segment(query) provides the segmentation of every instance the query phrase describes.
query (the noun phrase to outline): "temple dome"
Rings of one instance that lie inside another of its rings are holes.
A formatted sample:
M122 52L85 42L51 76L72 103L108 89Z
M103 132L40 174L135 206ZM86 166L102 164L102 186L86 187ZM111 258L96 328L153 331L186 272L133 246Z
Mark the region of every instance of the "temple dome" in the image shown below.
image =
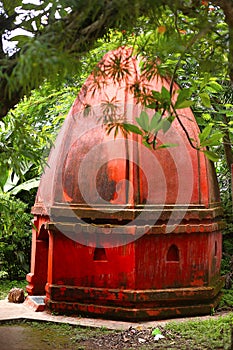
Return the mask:
M215 173L212 165L202 152L192 148L183 129L176 118L167 132L159 131L157 137L158 145L169 143L177 146L167 148L149 149L145 146L141 135L131 133L126 137L119 129L116 136L116 126L109 134L106 128L115 123L126 122L136 124L136 119L145 108L135 96L133 88L139 82L146 91L160 91L164 87L169 90L171 80L156 74L150 81L140 74L139 59L133 56L131 49L122 47L106 54L99 65L99 74L94 73L90 75L83 86L70 111L59 134L55 144L51 151L47 166L41 180L33 213L50 212L50 208L57 204L73 205L77 204L79 207L108 206L112 207L121 205L134 207L140 205L201 205L207 208L213 203L219 202L219 198ZM198 143L198 137L199 129L194 116L190 108L185 108L177 111L182 123L192 140ZM120 59L122 72L128 72L119 78L110 67L115 58ZM173 95L175 100L179 86L174 84ZM150 118L155 112L151 109L146 109Z

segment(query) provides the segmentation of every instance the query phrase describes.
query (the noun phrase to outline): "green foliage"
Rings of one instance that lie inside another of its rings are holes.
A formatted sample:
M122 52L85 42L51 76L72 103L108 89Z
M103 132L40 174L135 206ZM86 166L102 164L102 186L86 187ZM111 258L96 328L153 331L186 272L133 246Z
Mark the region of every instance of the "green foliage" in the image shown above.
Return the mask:
M219 156L215 153L211 151L207 150L204 150L203 152L206 156L206 157L212 161L213 162L217 162L219 160Z
M5 97L11 94L14 101L16 97L15 92L21 97L32 89L39 87L45 79L62 82L64 78L82 69L83 58L87 53L98 45L98 41L105 35L111 40L111 33L118 29L122 34L118 45L133 45L136 51L148 58L145 64L145 71L149 76L154 75L149 66L158 56L161 62L156 69L165 77L168 73L172 76L178 61L180 68L196 60L195 70L197 74L203 71L227 71L228 61L228 29L222 10L216 7L210 9L205 6L196 6L196 0L184 2L167 0L147 1L116 1L105 3L98 0L86 1L58 0L52 3L48 0L38 3L24 3L17 1L2 0L1 10L2 14L0 34L6 38L10 29L22 28L26 31L18 35L16 31L9 40L17 40L15 52L11 57L2 51L0 56L1 62L2 93ZM183 71L175 69L175 77ZM207 102L208 98L203 93L203 100ZM20 18L16 21L16 15L20 13Z
M156 140L157 139L153 137L161 130L165 134L169 129L171 125L170 118L162 117L162 115L158 112L157 112L150 118L147 112L143 111L142 111L140 115L140 117L136 117L136 120L139 126L133 124L127 123L123 123L122 125L124 129L127 133L132 132L136 134L141 135L143 138L143 144L148 147L153 143L153 148L156 149L177 146L174 144L163 144L158 146ZM152 141L149 140L152 138Z
M174 106L175 109L180 109L189 107L193 105L194 103L194 101L190 100L190 98L193 92L192 89L188 88L185 88L178 91L178 96L176 102Z
M1 270L0 272L0 300L5 299L7 296L9 292L12 288L22 288L25 292L25 290L27 283L25 279L23 280L13 280L11 281L5 278L2 278L1 275Z
M155 336L159 334L161 334L161 332L159 328L156 328L152 330L152 335Z
M43 152L45 147L50 147L53 141L55 140L57 133L61 126L75 98L80 87L77 82L83 78L71 78L67 80L61 85L52 85L47 82L42 85L39 89L33 90L29 99L25 97L21 103L17 105L17 107L14 111L14 118L21 120L23 117L26 123L27 120L27 128L29 124L33 130L38 141L37 150L41 149Z
M0 128L0 154L1 176L1 180L0 182L2 190L13 168L15 173L22 179L26 171L34 164L34 166L42 166L42 159L41 154L43 150L43 145L40 152L41 141L43 138L33 127L33 126L26 117L25 115L21 114L20 115L8 116L4 119L4 123L1 123Z
M223 295L220 303L220 307L224 309L232 309L233 293L233 214L232 198L231 185L231 175L227 168L225 160L221 159L222 160L217 162L217 173L220 190L221 200L224 211L224 215L225 227L223 231L223 237L222 250L223 252L221 266L221 272L226 278L225 284L225 288L223 290Z
M76 73L78 69L77 65L77 61L73 60L65 53L58 47L58 48L51 47L46 41L42 41L32 38L28 38L28 46L26 52L21 54L16 66L14 68L12 72L11 78L9 82L9 97L11 98L12 92L16 90L18 86L24 86L24 93L27 94L34 88L39 88L40 84L44 82L43 76L47 78L56 82L56 80L62 81L67 75L67 69L63 68L63 70L60 69L65 61L68 61L70 68L68 73L72 75ZM41 72L44 72L42 77Z
M219 306L220 309L230 311L228 310L232 310L233 300L233 293L232 289L225 289L224 288L223 293Z
M40 178L38 177L39 178L34 178L24 182L21 184L17 186L15 186L8 192L12 195L15 195L19 193L21 191L29 191L33 188L37 188L39 185Z
M2 4L6 17L17 11L22 14L22 21L18 26L34 34L30 36L22 35L11 40L17 39L18 55L15 55L13 60L7 59L2 66L2 73L5 95L12 95L12 100L15 92L20 85L20 93L29 93L34 87L40 87L45 78L50 81L63 83L68 75L78 74L82 77L84 70L90 71L100 59L105 52L122 45L132 46L135 53L140 55L143 59L141 65L142 76L151 79L157 72L166 78L169 74L172 79L170 92L163 87L161 92L153 91L152 101L147 101L147 97L139 91L140 98L145 99L145 105L151 108L156 103L162 117L165 109L173 117L177 117L176 110L192 106L196 107L201 106L204 113L213 116L213 96L219 94L222 88L219 82L227 79L228 59L227 45L228 35L228 28L221 8L201 5L196 8L191 1L183 2L161 1L153 2L139 1L133 2L129 1L109 3L106 10L104 3L97 1L92 2L60 0L55 2L44 1L39 4L21 4L17 1L11 2L4 0ZM216 162L218 150L213 147L221 145L221 138L213 133L212 138L203 140L204 145L192 145L197 148L212 147L204 151L208 157ZM121 58L115 57L112 61L110 69L116 80L130 74L126 67L122 67ZM184 89L180 90L174 107L171 101L172 87L174 80L178 80ZM169 128L169 123L162 118L162 131ZM156 134L151 142L151 137L146 138L154 147L156 142ZM115 128L112 124L110 129L120 129L119 125ZM13 19L12 26L17 26ZM139 96L136 88L135 95ZM104 40L100 38L105 36Z
M231 312L228 316L205 320L206 321L200 321L176 322L168 323L165 327L165 329L170 331L174 334L179 335L180 339L185 339L189 341L189 349L230 349L231 343L231 329L233 321L233 315Z
M127 133L128 132L132 132L139 135L143 135L143 133L141 129L137 126L133 124L128 123L124 123L123 126Z
M61 87L59 89L46 83L38 90L34 90L30 98L26 98L12 111L0 123L0 188L5 192L10 190L15 193L19 191L20 187L12 188L23 183L23 187L21 186L21 190L27 190L38 185L38 177L41 173L46 162L49 151L65 117L72 104L77 92L77 84L71 80Z
M7 276L10 280L24 278L27 271L29 271L30 251L30 246L31 228L30 226L31 216L25 212L27 207L28 206L18 199L5 194L0 194L0 263L1 275L4 276L3 272L7 273Z
M200 133L199 142L195 142L190 138L189 140L193 147L204 152L208 158L215 162L219 160L222 147L222 142L227 132L233 135L230 120L225 121L225 117L229 119L232 107L222 99L224 93L223 82L226 78L227 71L223 63L222 71L215 72L199 65L200 55L206 55L202 46L206 47L211 35L207 39L203 34L199 35L197 23L194 19L187 18L182 14L177 15L175 23L172 17L168 15L170 10L166 9L161 19L163 21L162 32L159 23L153 23L148 19L140 19L141 31L135 35L127 34L127 44L132 45L134 52L142 57L141 66L141 76L150 80L158 73L165 77L170 76L171 81L170 90L162 87L161 91L152 91L148 94L140 80L130 88L134 93L138 101L143 102L146 107L153 109L158 113L154 115L152 124L150 126L146 113L142 114L136 118L138 125L137 127L128 124L124 127L127 132L134 132L143 136L145 145L156 147L156 139L158 131L166 132L170 127L173 120L179 116L178 110L192 106L201 129L208 127ZM113 59L112 66L103 72L107 75L113 69L115 78L120 74L123 80L130 72L118 72L120 65ZM172 101L172 94L175 79L181 84L176 101ZM211 25L222 21L220 12L217 11L217 16L213 20L213 14L209 13ZM215 58L219 62L224 60L223 46L220 46ZM225 26L217 26L218 35L225 36ZM176 43L176 50L171 50L170 40ZM185 35L181 37L180 30L184 31ZM165 111L169 118L164 118ZM205 19L203 25L208 25ZM177 43L182 43L183 49ZM110 130L114 129L113 123ZM111 33L112 39L115 34ZM190 48L195 51L190 52ZM184 80L184 76L189 78ZM178 123L182 123L181 118Z

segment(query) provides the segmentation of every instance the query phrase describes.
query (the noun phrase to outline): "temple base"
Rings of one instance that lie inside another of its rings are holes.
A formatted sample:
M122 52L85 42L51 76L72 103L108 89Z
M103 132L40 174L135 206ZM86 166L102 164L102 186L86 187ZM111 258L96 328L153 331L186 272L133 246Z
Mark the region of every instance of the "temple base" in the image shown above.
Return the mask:
M202 315L211 314L219 303L221 296L221 289L224 284L224 279L220 278L213 286L189 288L179 288L159 290L128 290L64 286L64 285L46 285L47 296L45 300L46 306L52 311L60 313L84 315L118 320L137 321L153 320Z

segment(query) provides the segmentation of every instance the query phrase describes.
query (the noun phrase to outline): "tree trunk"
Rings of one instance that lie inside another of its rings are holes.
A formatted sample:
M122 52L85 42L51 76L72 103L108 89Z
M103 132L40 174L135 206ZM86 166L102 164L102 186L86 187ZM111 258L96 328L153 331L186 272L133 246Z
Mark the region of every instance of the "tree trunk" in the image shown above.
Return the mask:
M233 83L233 1L231 0L212 0L211 3L216 6L219 6L223 11L225 15L225 19L229 29L229 52L228 56L229 64L229 75L232 85Z

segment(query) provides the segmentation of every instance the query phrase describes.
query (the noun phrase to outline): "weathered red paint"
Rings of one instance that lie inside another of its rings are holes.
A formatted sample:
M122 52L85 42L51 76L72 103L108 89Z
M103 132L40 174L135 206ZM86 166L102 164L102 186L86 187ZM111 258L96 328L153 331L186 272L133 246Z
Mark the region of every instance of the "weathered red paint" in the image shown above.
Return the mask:
M115 140L113 134L107 135L102 121L95 123L102 115L101 107L107 95L110 102L114 97L121 102L121 107L128 122L134 123L141 110L129 88L140 75L137 59L131 56L131 49L122 48L106 55L103 62L108 63L113 55L118 55L126 59L125 64L131 75L119 82L113 82L111 77L105 77L105 83L98 77L98 82L101 87L93 96L93 86L97 78L93 74L88 78L65 121L49 159L49 166L42 177L33 211L37 231L33 229L32 260L31 273L27 274L28 285L27 290L30 295L46 294L46 303L51 310L90 314L101 317L137 320L162 318L209 313L218 304L223 281L220 277L222 212L219 203L219 196L214 169L202 153L192 149L176 119L171 129L164 135L159 131L158 142L178 143L177 147L144 152L141 136L130 134L126 140L120 133ZM198 140L198 127L190 108L179 111L184 126L194 140ZM157 76L149 82L140 78L148 88L160 91L162 86L169 88L169 80ZM98 106L89 115L85 117L86 106ZM82 168L83 160L87 161L87 172ZM87 190L87 198L83 195L82 187ZM98 193L105 202L101 202ZM77 216L83 220L76 221Z
M34 216L34 219L32 233L32 237L31 260L31 272L27 276L27 280L29 283L27 290L29 295L44 295L44 287L47 280L46 275L47 277L48 261L48 232L45 228L45 223L49 221L49 217L45 216Z

